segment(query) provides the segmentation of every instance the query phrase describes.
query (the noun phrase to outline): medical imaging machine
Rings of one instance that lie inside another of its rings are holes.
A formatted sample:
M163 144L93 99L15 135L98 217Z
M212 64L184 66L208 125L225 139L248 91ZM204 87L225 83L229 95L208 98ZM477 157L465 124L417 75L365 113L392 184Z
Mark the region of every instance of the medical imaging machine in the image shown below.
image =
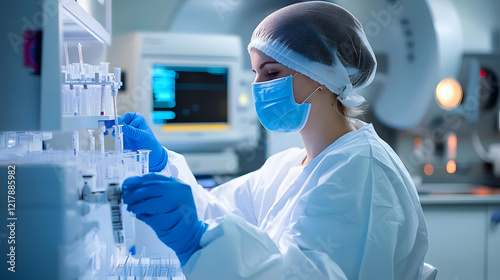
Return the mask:
M232 174L239 172L239 162L237 151L255 149L258 140L259 126L252 100L249 77L242 72L243 48L240 37L236 36L205 33L201 34L186 33L140 32L115 37L114 42L109 52L109 58L112 64L120 65L126 77L126 89L119 94L119 107L122 112L130 111L142 113L146 118L158 140L167 148L183 154L195 175Z

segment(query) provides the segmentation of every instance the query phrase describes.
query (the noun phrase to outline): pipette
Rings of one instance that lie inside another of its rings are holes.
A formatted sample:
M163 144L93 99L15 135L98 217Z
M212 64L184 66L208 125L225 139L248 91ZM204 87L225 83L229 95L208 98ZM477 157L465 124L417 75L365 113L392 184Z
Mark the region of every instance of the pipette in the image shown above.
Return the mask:
M118 122L117 103L116 98L120 83L121 83L121 69L119 68L114 68L113 81L117 82L111 85L111 93L113 100L113 105L115 121L115 125L117 129L115 131L120 133L117 133L117 140L122 141L121 143L117 142L117 143L122 145L115 146L115 150L118 151L123 152L123 143L121 128L118 127Z
M114 68L113 81L116 83L112 83L111 88L111 93L113 100L113 105L115 121L115 134L116 132L115 141L115 151L119 152L123 152L123 137L122 126L124 125L118 125L117 100L116 102L116 99L117 93L121 83L121 69L119 68Z

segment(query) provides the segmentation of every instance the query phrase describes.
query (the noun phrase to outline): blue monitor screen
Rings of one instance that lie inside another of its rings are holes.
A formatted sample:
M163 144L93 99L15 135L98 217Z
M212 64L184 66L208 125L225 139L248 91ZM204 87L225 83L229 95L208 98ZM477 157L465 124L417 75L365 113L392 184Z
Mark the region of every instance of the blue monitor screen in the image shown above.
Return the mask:
M157 65L153 66L152 73L153 108L152 119L155 124L224 123L228 123L228 110L227 106L228 98L228 68L218 67L192 67L170 66Z

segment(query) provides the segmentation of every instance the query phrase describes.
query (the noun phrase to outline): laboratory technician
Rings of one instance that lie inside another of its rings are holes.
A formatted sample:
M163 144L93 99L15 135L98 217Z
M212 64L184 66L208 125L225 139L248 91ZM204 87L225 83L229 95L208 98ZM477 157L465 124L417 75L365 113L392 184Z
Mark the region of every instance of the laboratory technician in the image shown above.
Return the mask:
M408 172L396 154L376 133L372 125L355 120L365 99L352 90L366 86L372 81L376 71L376 60L359 21L345 9L330 2L310 1L287 6L269 15L256 27L248 48L255 77L252 87L255 105L260 122L267 130L284 133L300 132L305 149L293 148L271 156L260 169L219 186L208 192L198 185L182 156L161 146L142 116L135 113L126 113L122 118L126 149L152 149L150 167L155 173L127 179L123 184L123 196L129 210L153 229L160 240L175 251L181 262L184 273L189 280L204 279L359 279L410 280L419 278L428 246L426 226L416 190Z

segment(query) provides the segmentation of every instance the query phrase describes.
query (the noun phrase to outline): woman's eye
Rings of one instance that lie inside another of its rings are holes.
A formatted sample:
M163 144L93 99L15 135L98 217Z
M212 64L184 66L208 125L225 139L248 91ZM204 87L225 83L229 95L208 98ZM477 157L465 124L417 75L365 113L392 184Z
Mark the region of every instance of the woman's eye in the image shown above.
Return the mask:
M279 73L280 72L271 72L273 73L269 73L268 76L269 78L273 78L277 76Z

